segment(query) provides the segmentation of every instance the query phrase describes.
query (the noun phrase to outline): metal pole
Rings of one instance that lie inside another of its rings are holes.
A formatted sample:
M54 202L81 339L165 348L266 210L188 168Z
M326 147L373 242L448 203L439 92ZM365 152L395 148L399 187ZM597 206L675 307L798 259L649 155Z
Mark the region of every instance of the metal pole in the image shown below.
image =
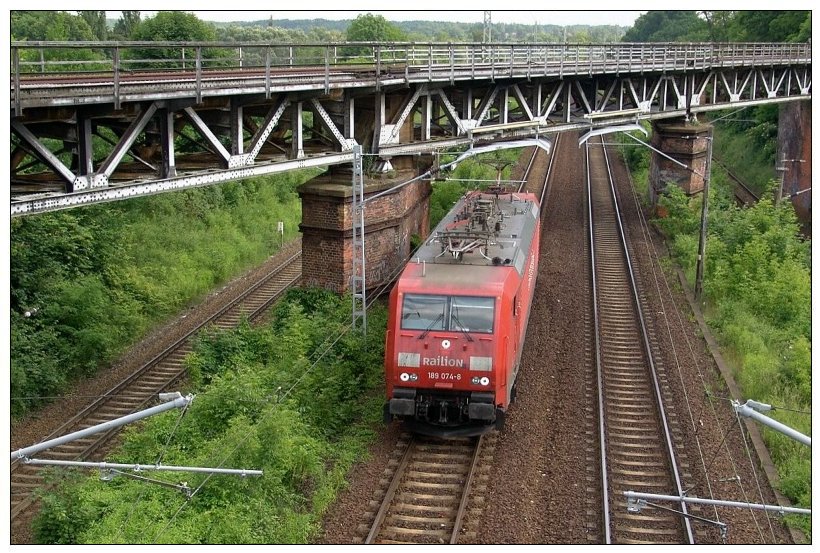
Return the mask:
M802 508L788 507L777 505L755 504L746 502L717 500L693 497L666 495L654 494L630 491L623 491L624 495L628 500L643 499L680 502L698 504L722 506L786 513L811 514L811 510Z
M752 400L747 400L746 404L741 404L736 401L732 402L733 408L739 415L753 419L785 435L810 447L811 445L811 438L773 419L762 414L757 410L770 410L771 406L767 404L763 404Z
M701 299L703 286L703 277L705 261L705 253L707 233L708 198L711 167L712 147L712 136L707 137L707 155L705 172L702 204L701 223L698 258L697 259L695 286L695 297L699 300Z
M201 87L202 71L202 49L199 45L196 48L196 100L197 104L202 104L202 91Z
M361 319L363 332L366 336L367 329L366 308L366 275L364 233L365 229L364 222L364 209L363 158L361 145L357 144L353 146L353 162L352 197L352 273L351 277L352 293L352 325L355 330L358 319Z
M15 116L22 116L21 98L20 95L21 88L20 79L20 71L19 48L14 47L12 52L13 60L12 59L14 75L14 94Z
M264 472L260 470L242 469L231 469L200 467L172 466L160 465L124 464L118 463L96 462L69 461L45 459L25 459L25 464L38 465L63 466L97 468L101 470L114 469L127 469L139 472L148 470L180 472L208 473L247 476L261 476Z
M12 452L10 459L24 458L32 454L90 435L105 431L175 408L188 406L195 396L189 395L182 398L177 391L175 399L148 409L128 415L56 438ZM162 400L166 394L160 394Z
M114 81L113 85L114 89L113 91L114 97L114 109L118 111L121 107L120 92L120 51L118 46L114 48L113 55L113 77Z

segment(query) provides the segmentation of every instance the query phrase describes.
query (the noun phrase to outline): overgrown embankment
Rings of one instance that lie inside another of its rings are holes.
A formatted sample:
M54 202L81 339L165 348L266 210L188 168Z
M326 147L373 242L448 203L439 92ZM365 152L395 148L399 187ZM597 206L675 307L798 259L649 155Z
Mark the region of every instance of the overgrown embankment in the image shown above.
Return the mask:
M284 221L285 241L297 235L300 211L295 187L316 172L303 171L267 177L15 219L11 221L11 414L18 416L64 391L70 382L94 373L158 324L240 272L263 261L280 247L282 238L277 231L277 221Z
M709 201L708 232L703 290L707 322L717 336L745 397L738 400L754 399L780 407L768 415L806 434L811 435L811 304L811 268L810 241L802 238L793 208L788 201L776 207L771 199L775 182L770 181L761 201L748 209L735 206L730 180L717 165L713 165ZM669 215L654 221L666 236L673 257L684 270L690 282L694 282L700 225L701 197L687 198L679 188L669 187L660 202ZM810 449L768 428L762 427L763 437L778 469L783 493L800 506L808 507L811 503L811 453ZM637 187L646 191L648 160L647 151L634 148L625 153ZM743 146L745 163L765 164L770 152L755 147L749 136L735 133L729 143ZM793 522L810 536L809 517L794 517ZM734 157L724 148L726 163ZM754 162L749 161L751 151L757 151Z

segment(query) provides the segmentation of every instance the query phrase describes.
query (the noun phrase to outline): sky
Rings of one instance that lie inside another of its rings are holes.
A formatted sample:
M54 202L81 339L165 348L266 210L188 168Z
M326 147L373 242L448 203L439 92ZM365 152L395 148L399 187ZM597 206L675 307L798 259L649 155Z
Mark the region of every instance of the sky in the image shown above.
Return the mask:
M320 18L336 20L351 19L362 13L371 13L381 15L392 21L421 20L464 22L483 22L484 11L480 10L464 10L388 11L363 9L365 10L335 11L330 10L296 11L193 11L199 18L208 21L218 21L223 22L265 20L270 18L277 19L311 19ZM579 11L557 11L529 10L511 11L491 10L492 23L518 23L532 25L537 24L570 25L574 24L631 26L643 11L607 11L601 10ZM120 11L107 11L107 17L115 19L120 17ZM156 11L141 11L143 17L154 15ZM415 6L422 5L416 1Z

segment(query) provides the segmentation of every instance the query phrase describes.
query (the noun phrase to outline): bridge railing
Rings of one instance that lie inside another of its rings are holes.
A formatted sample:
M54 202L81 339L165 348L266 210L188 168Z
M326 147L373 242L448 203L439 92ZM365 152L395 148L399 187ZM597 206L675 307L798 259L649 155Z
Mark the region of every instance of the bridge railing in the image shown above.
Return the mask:
M183 73L196 80L197 96L201 93L201 80L220 71L270 76L300 73L325 80L325 87L329 86L331 76L348 72L372 75L378 87L382 78L394 78L399 74L440 79L444 75L464 77L465 72L474 76L517 76L578 74L598 72L669 71L752 65L811 64L811 44L799 43L619 43L597 44L523 43L322 43L288 44L255 42L233 43L211 42L11 42L11 80L12 96L18 104L21 90L37 88L39 79L64 75L67 82L92 73L113 83L115 89L132 76L159 73Z

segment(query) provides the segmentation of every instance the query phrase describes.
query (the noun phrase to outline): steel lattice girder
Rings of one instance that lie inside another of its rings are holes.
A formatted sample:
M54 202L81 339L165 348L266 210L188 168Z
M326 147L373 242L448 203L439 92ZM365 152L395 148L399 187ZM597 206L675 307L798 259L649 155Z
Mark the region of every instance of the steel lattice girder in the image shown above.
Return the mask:
M368 81L356 80L332 84L348 88L317 92L312 82L287 83L288 93L268 94L251 86L238 88L231 84L215 98L202 90L202 103L197 105L186 90L152 92L147 96L159 98L134 109L127 95L122 95L123 109L115 110L112 104L67 108L57 99L50 108L25 108L22 117L12 118L12 130L18 141L12 149L12 215L45 211L290 170L294 168L351 162L348 153L356 143L378 152L388 163L391 156L428 153L451 147L574 129L589 129L644 120L686 116L706 111L811 98L810 65L718 67L674 72L564 73L511 79L512 69L503 79L500 70L489 80L474 71L471 81L454 69L444 82L429 82L437 74L431 70L421 79L381 79L378 92ZM94 173L95 161L89 158L90 132L113 145L113 150ZM399 129L404 125L412 125L416 114L421 115L422 135L401 143ZM327 133L314 125L309 147L305 143L300 114L309 111ZM47 134L48 122L67 128L58 151ZM50 172L32 178L26 156L43 163ZM399 101L390 118L384 100L397 96ZM188 151L175 147L173 137L186 142ZM283 141L288 130L294 138L290 147ZM79 152L66 162L65 152ZM259 156L267 144L268 154ZM126 155L134 162L122 163Z

